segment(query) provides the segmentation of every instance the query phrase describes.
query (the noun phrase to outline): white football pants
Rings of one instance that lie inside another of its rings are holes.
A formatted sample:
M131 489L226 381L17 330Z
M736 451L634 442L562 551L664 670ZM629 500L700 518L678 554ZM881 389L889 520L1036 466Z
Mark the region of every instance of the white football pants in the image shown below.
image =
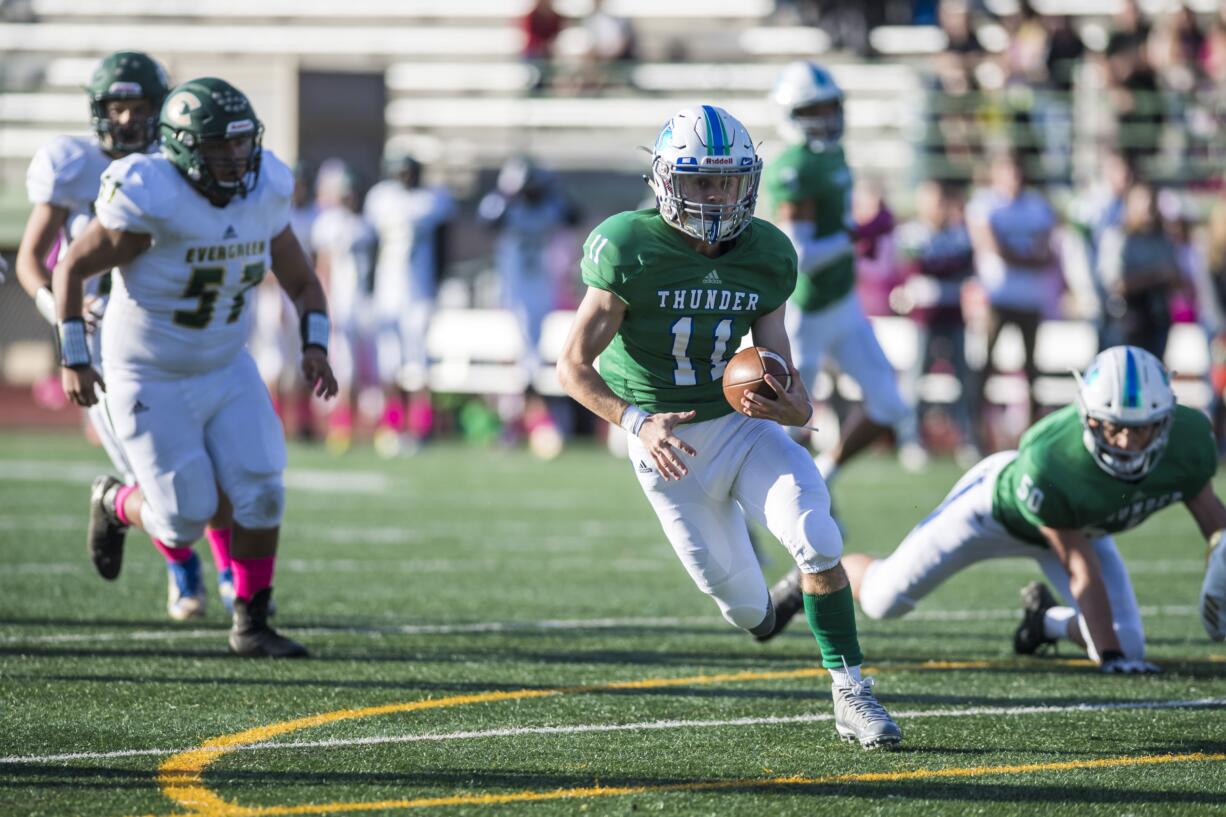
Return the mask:
M874 619L897 618L911 611L921 599L958 571L988 558L1026 557L1035 560L1064 603L1077 610L1070 588L1069 573L1052 550L1015 537L991 515L996 476L1018 453L1012 450L992 455L972 468L956 484L937 509L915 527L889 557L873 562L864 577L859 593L862 612ZM1104 536L1091 541L1099 559L1113 616L1115 633L1127 658L1143 658L1145 639L1135 594L1126 568L1111 536ZM1083 618L1078 612L1078 622L1092 659L1099 660Z
M110 372L107 399L111 419L145 499L141 515L148 533L168 544L187 545L199 538L216 509L218 484L232 502L235 522L247 528L260 529L279 526L284 505L282 474L287 460L282 427L251 355L244 349L228 364L205 374L154 379Z
M673 432L698 452L695 458L680 454L690 472L679 481L667 481L659 474L649 453L637 437L629 436L629 459L674 551L699 589L714 598L725 620L747 631L762 623L769 610L768 589L749 538L745 513L766 527L784 544L803 573L818 573L838 565L842 552L842 538L830 514L830 495L810 455L775 422L750 418L735 412L714 420L677 426Z
M99 391L99 401L87 409L87 416L103 448L125 484L135 484L135 476L113 427L108 412L104 393ZM94 367L103 377L104 381L109 385L109 380L103 366L101 351L101 329L99 325L87 339Z
M870 420L879 425L892 427L912 420L912 411L901 396L894 367L886 358L854 291L844 298L818 311L804 312L790 305L784 313L795 365L804 383L811 391L826 356L832 355L843 372L855 379L863 393L864 409Z

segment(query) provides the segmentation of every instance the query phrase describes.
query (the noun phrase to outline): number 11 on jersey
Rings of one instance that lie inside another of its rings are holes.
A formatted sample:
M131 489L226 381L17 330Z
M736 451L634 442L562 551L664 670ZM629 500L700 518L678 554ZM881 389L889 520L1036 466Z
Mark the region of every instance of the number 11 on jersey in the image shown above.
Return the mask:
M676 363L674 370L674 383L678 386L691 386L697 384L697 373L688 354L690 342L693 333L694 317L686 316L675 321L670 328L673 339L672 353ZM727 362L724 358L732 331L733 318L724 318L717 323L714 329L714 344L710 359L711 369L710 379L714 381L720 379Z

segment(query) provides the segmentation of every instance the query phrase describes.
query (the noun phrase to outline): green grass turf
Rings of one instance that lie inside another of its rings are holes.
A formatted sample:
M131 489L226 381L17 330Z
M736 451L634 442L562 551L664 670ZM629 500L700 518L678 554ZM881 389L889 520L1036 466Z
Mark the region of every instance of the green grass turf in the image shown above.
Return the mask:
M1226 800L1226 763L1210 760L1095 768L1046 766L1117 758L1226 753L1226 708L988 713L950 718L949 713L1041 706L1226 699L1226 648L1208 642L1194 614L1204 547L1186 511L1170 509L1119 540L1146 615L1152 657L1167 667L1160 677L1105 678L1071 662L1011 656L1018 588L1039 574L1027 560L991 562L959 575L922 603L919 616L891 622L861 621L862 641L884 702L901 716L907 749L894 754L868 753L837 741L829 721L716 725L712 721L829 714L827 683L802 671L816 666L816 647L801 622L764 647L725 624L672 556L627 464L583 446L548 464L522 453L439 445L412 459L382 462L363 449L337 459L317 449L292 447L289 501L277 584L278 624L312 648L310 660L284 663L233 659L225 652L225 617L215 597L205 622L175 625L164 617L165 572L143 533L131 534L122 575L112 584L95 577L82 548L89 476L106 465L101 454L73 436L0 435L0 756L189 749L211 738L319 713L496 692L512 698L349 719L282 734L272 741L349 741L328 747L248 749L219 756L203 770L202 783L230 802L251 806L316 804L316 813L408 814L397 802L462 794L470 799L429 811L464 815L677 814L1218 814ZM164 754L0 764L0 815L110 815L183 813L158 787ZM959 474L951 463L938 461L924 477L905 474L888 458L873 456L847 469L833 490L853 549L884 555L937 503ZM462 737L441 741L388 742L387 738L525 727L630 724L665 720L702 722L663 729ZM487 803L474 797L597 787L638 789L611 796ZM633 689L572 689L615 682L691 678L680 685ZM970 768L963 776L870 779L854 775ZM521 627L405 632L402 625L475 625L491 621ZM329 803L396 801L371 812L329 810ZM787 554L772 544L768 579L785 572ZM514 698L518 690L571 688L549 697ZM929 660L983 663L961 668L921 666ZM972 611L968 617L938 616L937 611ZM764 786L776 776L802 780Z

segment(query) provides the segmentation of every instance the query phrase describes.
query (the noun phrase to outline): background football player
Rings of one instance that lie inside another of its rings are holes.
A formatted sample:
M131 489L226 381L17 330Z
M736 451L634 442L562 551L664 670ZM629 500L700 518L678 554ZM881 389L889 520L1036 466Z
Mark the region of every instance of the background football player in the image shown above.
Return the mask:
M169 94L160 116L163 155L133 154L107 168L96 204L97 216L54 270L65 394L85 407L97 403L96 387L104 388L109 412L140 487L115 483L92 497L92 511L114 525L136 525L147 531L169 559L185 562L217 504L217 484L232 500L234 521L232 559L236 588L230 648L239 655L289 657L307 654L303 646L276 633L266 621L284 503L283 471L286 455L282 429L246 344L250 331L249 297L270 267L301 313L303 374L319 396L333 397L338 389L326 357L329 329L324 292L288 223L294 175L275 155L261 148L262 126L245 95L222 79L204 78L184 83ZM105 385L92 365L81 315L83 280L110 267L118 268L102 343L107 366Z
M872 680L860 676L861 655L851 594L840 561L843 539L829 512L829 493L811 457L781 427L805 425L813 411L802 381L794 376L788 391L772 378L779 400L747 399L735 413L722 393L722 371L746 334L791 362L784 312L796 281L796 255L786 237L770 223L752 217L762 165L744 125L720 108L705 105L684 108L668 121L655 141L650 178L658 207L621 213L602 221L585 243L581 271L588 288L558 362L559 379L569 394L595 414L628 431L630 462L676 553L697 587L714 599L726 621L757 636L772 631L777 615L748 535L746 511L786 545L802 572L803 601L809 623L833 680L836 728L840 736L869 748L898 745L902 733L871 692Z
M422 163L404 154L388 161L389 177L370 189L364 205L364 215L377 232L379 243L374 295L378 324L377 356L380 379L385 388L385 410L381 428L375 434L376 451L385 456L414 452L431 429L432 411L427 385L426 331L433 314L438 281L445 261L446 227L455 214L455 201L445 188L424 185Z
M122 51L107 55L94 70L87 87L93 137L59 136L38 150L27 171L27 194L32 207L17 254L17 277L47 321L56 325L50 271L63 246L80 236L91 219L102 173L112 161L130 154L148 152L156 143L158 114L169 87L165 72L157 62L142 52ZM168 614L177 620L203 616L205 597L199 559L181 563L168 560ZM97 571L106 579L115 579L121 570L125 528L102 525L92 518L86 543ZM224 497L206 532L215 558L221 596L228 608L233 602L233 580L229 565L230 518ZM100 325L111 286L109 274L89 282L84 314L88 322L87 338L95 365L102 370ZM112 429L102 402L88 408L89 421L124 483L134 484L135 476ZM94 490L103 490L116 480L103 475L94 481Z
M844 562L863 612L875 619L903 616L949 576L983 559L1024 556L1036 560L1065 603L1058 606L1045 585L1035 582L1023 590L1024 614L1014 638L1015 651L1024 655L1063 638L1080 645L1105 672L1153 672L1158 668L1145 660L1145 638L1133 587L1111 534L1135 527L1161 508L1183 501L1206 539L1218 542L1226 525L1226 509L1213 491L1216 456L1210 424L1201 412L1176 404L1166 370L1152 354L1135 347L1117 346L1100 353L1079 381L1078 402L1044 418L1024 434L1018 450L994 454L966 472L937 509L915 527L889 558L877 559L861 554L847 554Z

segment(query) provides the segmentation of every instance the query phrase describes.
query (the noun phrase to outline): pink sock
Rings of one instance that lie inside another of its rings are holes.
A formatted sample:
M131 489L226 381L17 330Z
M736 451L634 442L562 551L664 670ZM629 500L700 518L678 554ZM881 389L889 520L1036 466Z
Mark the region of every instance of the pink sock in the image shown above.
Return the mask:
M119 521L125 525L131 525L125 509L126 500L131 494L137 490L137 486L133 485L123 485L116 491L115 498L115 510Z
M181 563L189 560L192 556L194 552L191 546L181 547L172 547L165 544L157 538L152 539L154 545L162 554L168 562L177 563Z
M206 528L206 536L210 545L216 569L220 572L231 568L230 546L232 535L232 530L228 528L220 529Z
M383 426L399 433L404 430L405 422L405 413L402 407L398 404L390 401L385 410L382 421Z
M236 557L232 559L232 564L235 580L236 597L249 601L260 591L271 586L276 556L245 559Z

